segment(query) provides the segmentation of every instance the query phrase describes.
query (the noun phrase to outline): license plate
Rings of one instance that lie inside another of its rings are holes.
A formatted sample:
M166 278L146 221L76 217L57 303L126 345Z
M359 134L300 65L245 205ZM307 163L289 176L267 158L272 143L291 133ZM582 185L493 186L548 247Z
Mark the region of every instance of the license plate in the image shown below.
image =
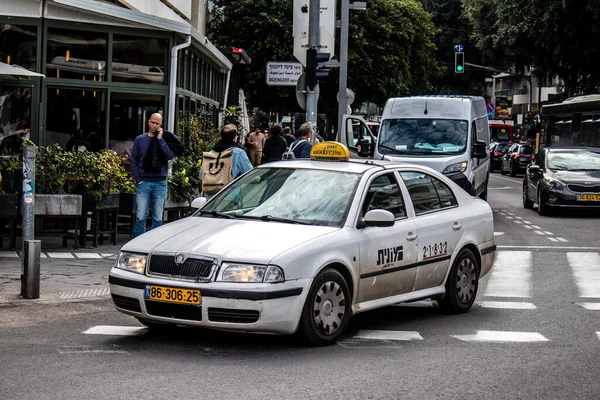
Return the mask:
M159 301L164 302L184 304L197 305L201 304L201 295L200 290L193 290L180 288L176 288L160 286L146 285L144 296L147 300Z
M600 194L578 194L577 197L577 201L600 201Z

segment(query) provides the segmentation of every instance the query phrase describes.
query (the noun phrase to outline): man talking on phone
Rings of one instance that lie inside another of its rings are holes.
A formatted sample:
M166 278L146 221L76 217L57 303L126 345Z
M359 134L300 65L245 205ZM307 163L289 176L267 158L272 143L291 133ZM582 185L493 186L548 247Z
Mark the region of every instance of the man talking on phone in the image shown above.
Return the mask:
M138 136L134 140L131 158L131 170L136 186L136 219L134 237L142 235L146 230L146 222L150 206L152 209L152 220L151 229L161 226L163 221L163 214L167 193L168 161L183 154L183 146L177 137L173 133L162 130L162 115L158 113L153 113L148 122L149 131Z

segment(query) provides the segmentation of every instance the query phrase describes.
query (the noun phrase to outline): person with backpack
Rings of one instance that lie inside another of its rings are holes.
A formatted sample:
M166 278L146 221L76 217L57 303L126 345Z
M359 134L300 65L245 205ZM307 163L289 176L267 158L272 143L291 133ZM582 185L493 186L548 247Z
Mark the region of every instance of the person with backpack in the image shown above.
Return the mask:
M300 158L310 158L310 153L312 148L311 137L313 133L312 127L309 122L306 122L301 125L296 134L297 138L292 144L286 153L292 152L294 156L293 158L299 159Z
M263 151L262 165L272 161L281 160L283 154L286 150L288 146L285 140L281 135L282 130L279 125L275 125L270 128L270 136L266 139Z
M136 219L134 233L135 238L146 232L146 221L150 206L152 207L152 222L151 229L161 226L163 221L163 215L167 193L168 161L183 154L183 146L175 134L162 130L162 115L158 113L153 113L148 121L149 131L135 138L131 154L131 170L136 186Z
M232 124L227 124L222 129L220 133L221 139L213 148L210 152L204 152L200 174L204 196L208 199L212 198L215 194L230 182L253 168L253 167L245 151L238 146L238 134L237 127Z

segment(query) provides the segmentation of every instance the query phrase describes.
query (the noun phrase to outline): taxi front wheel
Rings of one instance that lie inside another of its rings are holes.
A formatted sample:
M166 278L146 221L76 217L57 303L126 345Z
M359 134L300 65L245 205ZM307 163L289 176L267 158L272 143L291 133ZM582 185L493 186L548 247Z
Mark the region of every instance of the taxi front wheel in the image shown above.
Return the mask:
M463 248L456 258L453 264L445 286L446 292L444 298L438 301L439 306L446 312L455 314L468 312L474 302L478 289L479 269L477 260L471 250Z
M351 313L349 288L343 276L336 270L327 268L316 277L312 284L305 302L299 326L298 333L307 344L315 346L323 346L335 343L346 328Z

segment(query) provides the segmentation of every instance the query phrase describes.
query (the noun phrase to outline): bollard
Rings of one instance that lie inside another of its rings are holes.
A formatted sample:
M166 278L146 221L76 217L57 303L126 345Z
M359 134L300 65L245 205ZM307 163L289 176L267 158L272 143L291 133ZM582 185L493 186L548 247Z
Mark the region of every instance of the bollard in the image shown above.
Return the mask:
M41 240L28 240L24 242L24 254L23 252L24 259L23 263L24 267L24 271L21 277L21 295L26 299L35 299L39 298L40 292L40 264L41 244Z

